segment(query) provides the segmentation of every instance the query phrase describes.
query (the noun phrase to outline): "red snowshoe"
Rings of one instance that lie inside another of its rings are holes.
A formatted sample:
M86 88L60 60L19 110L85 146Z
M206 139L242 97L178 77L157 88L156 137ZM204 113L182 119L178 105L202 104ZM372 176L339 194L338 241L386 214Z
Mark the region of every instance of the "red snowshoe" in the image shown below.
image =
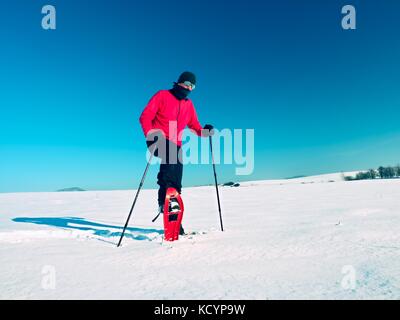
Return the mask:
M168 188L166 194L164 209L164 237L166 241L175 241L179 239L179 235L181 230L181 225L184 211L184 207L182 199L180 195L175 188Z

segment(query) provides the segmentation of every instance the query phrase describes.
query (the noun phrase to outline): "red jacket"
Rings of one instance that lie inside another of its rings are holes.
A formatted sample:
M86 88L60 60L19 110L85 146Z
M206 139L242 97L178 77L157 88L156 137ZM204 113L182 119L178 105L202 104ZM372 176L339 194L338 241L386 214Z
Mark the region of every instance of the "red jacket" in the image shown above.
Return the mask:
M161 90L154 95L149 102L142 113L139 120L146 138L150 131L157 129L162 130L166 138L180 146L182 143L182 137L183 131L187 126L194 131L197 135L201 136L202 127L200 124L192 101L188 99L184 100L178 100L172 93L167 90Z

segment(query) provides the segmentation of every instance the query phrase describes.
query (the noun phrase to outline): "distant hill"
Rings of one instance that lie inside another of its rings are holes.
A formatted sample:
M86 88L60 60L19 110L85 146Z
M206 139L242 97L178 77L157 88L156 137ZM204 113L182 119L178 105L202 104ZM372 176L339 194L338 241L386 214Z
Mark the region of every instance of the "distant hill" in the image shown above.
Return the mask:
M307 176L303 175L299 175L297 176L296 176L285 178L285 180L289 180L294 179L303 178Z
M57 190L57 192L80 192L87 191L83 189L78 187L70 187L72 188L68 188Z
M345 181L344 176L354 176L360 171L353 171L351 172L340 172L327 174L323 174L314 176L307 176L299 178L286 179L266 180L259 180L253 181L241 182L241 186L247 187L245 186L268 185L277 185L300 184L326 183L338 182Z

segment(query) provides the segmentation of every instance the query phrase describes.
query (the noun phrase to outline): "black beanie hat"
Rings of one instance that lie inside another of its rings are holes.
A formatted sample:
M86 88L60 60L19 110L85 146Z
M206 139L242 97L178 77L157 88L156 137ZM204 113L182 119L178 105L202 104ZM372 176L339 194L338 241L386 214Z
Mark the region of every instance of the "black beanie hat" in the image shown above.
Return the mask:
M194 73L186 71L181 74L177 82L178 83L185 83L183 82L188 81L190 82L194 85L196 85L196 77Z

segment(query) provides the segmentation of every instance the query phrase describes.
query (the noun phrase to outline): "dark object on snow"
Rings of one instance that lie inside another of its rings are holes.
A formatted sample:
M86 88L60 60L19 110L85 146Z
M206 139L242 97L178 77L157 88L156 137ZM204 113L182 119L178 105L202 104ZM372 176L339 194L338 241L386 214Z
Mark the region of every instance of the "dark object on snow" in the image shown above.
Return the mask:
M78 187L71 187L73 188L68 188L57 190L57 192L82 192L87 191L83 189Z
M236 183L232 182L226 182L228 183L224 183L223 186L232 186Z
M226 182L228 183L223 184L223 186L234 187L240 187L240 183L230 182Z

